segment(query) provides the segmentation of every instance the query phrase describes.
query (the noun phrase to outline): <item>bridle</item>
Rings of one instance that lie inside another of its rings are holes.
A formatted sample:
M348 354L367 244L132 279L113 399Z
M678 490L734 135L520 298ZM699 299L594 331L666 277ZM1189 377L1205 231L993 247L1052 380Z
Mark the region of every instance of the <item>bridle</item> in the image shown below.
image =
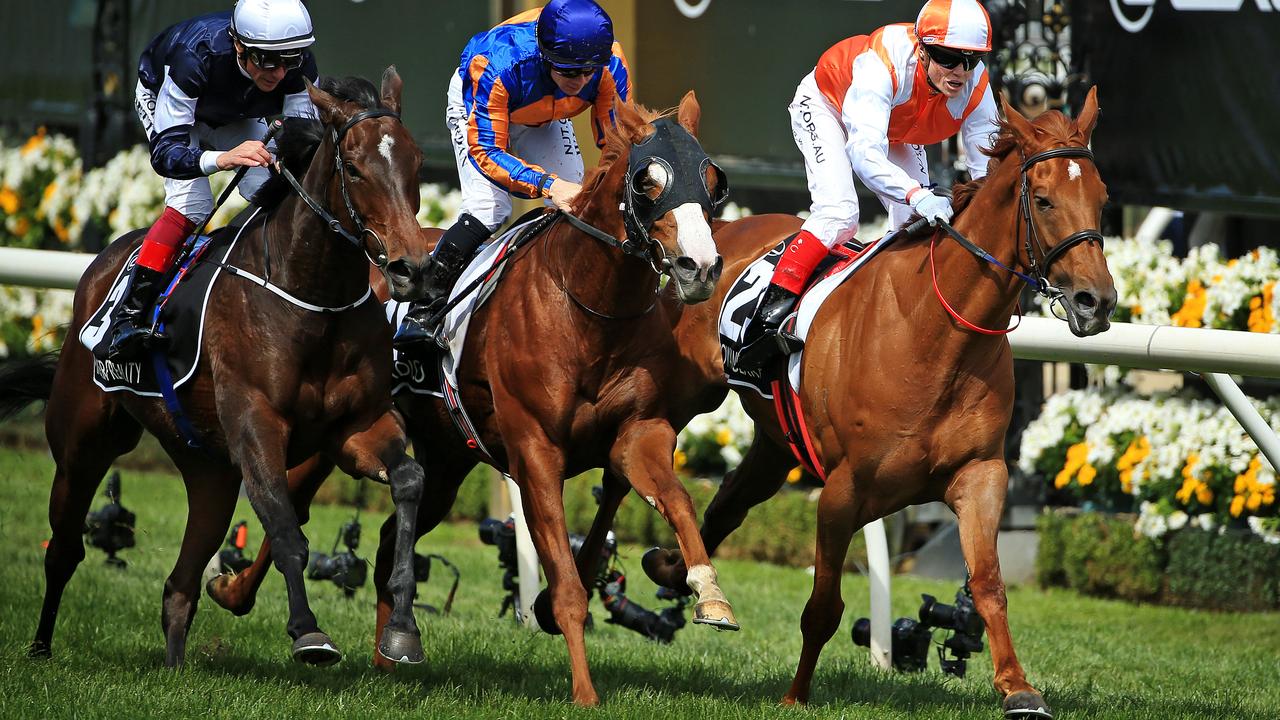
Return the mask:
M1056 158L1077 157L1095 162L1091 149L1081 146L1068 146L1045 150L1023 159L1020 169L1021 174L1017 217L1015 223L1016 240L1021 240L1027 255L1028 274L1011 268L966 238L945 221L939 221L939 227L972 254L1015 275L1048 301L1050 309L1064 297L1061 289L1049 283L1047 276L1053 263L1078 244L1088 241L1097 241L1101 249L1104 241L1101 232L1094 228L1086 228L1071 234L1046 251L1040 239L1031 215L1030 169L1040 162ZM933 249L936 239L930 243L930 263L935 293L945 310L961 325L976 332L992 335L1005 334L1013 329L986 329L972 323L959 315L944 298L938 285L933 260ZM1026 237L1022 238L1024 224Z
M1068 157L1084 158L1096 164L1093 154L1089 148L1081 146L1069 146L1045 150L1023 160L1021 168L1019 215L1025 219L1026 237L1024 245L1028 258L1028 268L1035 281L1030 283L1037 292L1052 301L1062 296L1061 290L1049 284L1047 276L1053 263L1076 245L1088 241L1097 241L1101 249L1104 242L1101 232L1095 228L1082 229L1066 237L1046 251L1036 231L1031 214L1031 196L1028 172L1036 164L1050 159ZM1022 231L1022 222L1015 226L1020 237ZM1032 251L1033 245L1041 258L1039 262Z
M324 221L330 230L344 238L362 251L373 265L381 269L385 268L389 259L385 243L375 231L365 225L362 218L352 204L347 185L347 176L341 148L341 141L352 127L363 120L381 117L391 117L400 122L400 114L384 107L362 111L355 114L339 129L330 128L330 138L334 148L335 171L340 180L341 193L348 215L356 229L355 234L349 231L316 200L307 193L292 172L282 166L280 172L307 206ZM377 255L370 255L363 241L365 235L372 237L378 248Z

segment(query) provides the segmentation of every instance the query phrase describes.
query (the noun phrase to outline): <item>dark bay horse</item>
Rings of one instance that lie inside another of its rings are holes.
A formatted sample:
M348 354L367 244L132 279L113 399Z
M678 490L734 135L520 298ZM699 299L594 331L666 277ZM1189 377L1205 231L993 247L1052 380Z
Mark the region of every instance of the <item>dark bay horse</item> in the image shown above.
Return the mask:
M971 331L952 318L936 297L931 280L959 315L984 328L1007 328L1024 282L976 257L940 232L925 237L894 243L834 292L815 319L804 350L800 399L826 481L819 500L814 587L802 617L803 649L785 704L808 702L812 674L821 649L837 630L843 609L839 580L851 536L862 526L912 504L943 500L956 512L974 601L989 634L996 686L1008 717L1049 717L1048 706L1028 681L1015 655L1007 621L1005 593L995 545L1009 480L1003 449L1013 403L1012 354L1005 336ZM1095 88L1074 123L1055 110L1029 122L1005 103L1003 128L993 149L989 176L956 189L956 230L1009 266L1041 274L1061 292L1072 331L1082 336L1105 331L1117 298L1096 230L1107 194L1087 147L1098 116ZM757 423L756 437L739 467L728 475L704 515L702 538L712 553L755 505L775 494L796 462L779 427L773 403L745 391L743 404ZM718 228L715 236L730 278L801 226L797 218L777 216L753 216ZM686 313L676 338L689 355L718 366L716 316L729 282L712 302ZM678 551L649 557L645 567L659 584L682 588L686 574Z
M202 338L202 361L193 379L178 394L204 447L188 447L162 401L125 392L104 393L93 382L91 352L74 340L145 231L127 234L101 253L88 268L77 289L72 322L47 394L46 432L57 467L50 499L51 538L45 558L46 594L31 654L48 657L62 592L84 554L82 532L85 515L102 476L116 457L134 448L144 428L157 437L182 474L189 501L188 523L177 564L165 583L162 616L167 666L180 666L199 594L203 570L229 524L241 482L274 547L272 558L287 582L293 657L308 664L331 664L342 657L309 608L302 574L309 552L286 488L286 469L316 454L350 474L390 484L398 516L394 571L385 572L385 602L393 604L379 650L394 660L422 661L422 652L411 608L414 527L423 485L423 470L406 454L406 435L390 399L390 345L380 305L368 296L370 260L376 264L394 297L406 299L420 295L426 254L416 221L421 153L399 118L402 79L389 67L378 90L369 82L352 78L307 87L321 119L311 124L318 146L299 184L308 201L293 193L264 221L252 219L226 263L271 280L273 293L239 277L225 276L214 285ZM35 396L12 371L0 383L0 404L10 410ZM319 313L303 304L340 310ZM320 215L339 218L330 225Z
M619 209L633 187L640 196L628 202L657 203L690 172L713 198L723 192L726 181L706 157L675 156L636 166L628 159L655 134L656 115L624 103L617 108L618 130L611 131L598 168L587 175L574 215L613 239L612 245L561 219L515 255L493 297L473 317L458 376L461 396L485 447L519 484L526 517L550 588L540 597L539 622L550 631L563 631L572 661L574 702L590 706L599 701L588 672L583 634L588 597L581 578L593 578L600 545L618 505L632 487L672 525L693 569L689 583L699 595L694 622L736 629L736 620L703 548L690 498L676 477L671 463L677 433L695 414L713 409L723 393L712 388L709 401L691 402L710 378L690 379L686 373L694 364L671 334L681 315L712 294L721 271L709 224L710 204L687 204L663 213L641 230L653 240L643 253L628 254L613 246L626 237L637 241ZM418 456L432 460L415 532L426 533L446 516L464 476L480 459L458 434L440 399L408 394L397 400ZM563 479L594 467L605 467L606 498L576 564L569 547L562 498ZM208 590L218 603L240 614L249 610L266 566L260 561L243 574L213 580ZM328 469L322 463L290 474L300 511L308 503ZM386 587L390 541L379 548L375 579L379 592L378 628L386 622L391 606ZM692 92L680 104L675 120L695 136L701 111ZM398 526L393 517L382 527L385 541ZM659 292L660 270L671 277L666 289ZM434 242L440 231L424 229L424 237Z

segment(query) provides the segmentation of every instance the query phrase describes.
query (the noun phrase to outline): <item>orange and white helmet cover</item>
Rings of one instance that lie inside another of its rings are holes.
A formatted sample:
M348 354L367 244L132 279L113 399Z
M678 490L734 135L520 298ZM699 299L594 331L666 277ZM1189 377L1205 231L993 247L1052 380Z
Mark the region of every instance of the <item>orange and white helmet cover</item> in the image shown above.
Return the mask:
M915 24L915 33L920 42L927 45L938 45L953 49L980 52L990 52L992 47L992 33L990 19L984 7L976 0L928 0L921 10Z

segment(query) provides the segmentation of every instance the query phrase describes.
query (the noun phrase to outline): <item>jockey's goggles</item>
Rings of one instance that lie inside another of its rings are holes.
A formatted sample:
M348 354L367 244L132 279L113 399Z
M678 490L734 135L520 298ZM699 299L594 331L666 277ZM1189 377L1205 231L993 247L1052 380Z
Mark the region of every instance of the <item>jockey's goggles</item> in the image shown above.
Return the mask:
M272 70L282 67L287 70L293 70L299 68L303 61L303 54L301 50L276 52L250 47L245 50L246 57L254 64L263 70Z
M599 68L598 66L574 67L559 67L554 65L550 65L551 70L562 77L569 79L592 76Z
M959 51L932 44L925 44L924 48L933 62L945 69L949 70L962 65L965 71L972 71L985 57L986 53L971 51Z

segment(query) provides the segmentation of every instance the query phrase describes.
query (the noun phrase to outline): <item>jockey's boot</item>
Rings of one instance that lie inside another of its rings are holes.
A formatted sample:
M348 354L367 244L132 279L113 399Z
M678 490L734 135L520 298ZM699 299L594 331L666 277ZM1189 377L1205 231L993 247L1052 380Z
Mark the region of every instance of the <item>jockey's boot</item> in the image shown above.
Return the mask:
M95 347L95 356L100 360L122 361L138 357L152 339L147 312L163 288L163 281L184 241L194 230L197 224L173 208L166 207L160 218L152 226L143 242L129 278L124 295L113 310L109 343Z
M95 347L95 355L99 360L119 362L138 358L152 337L147 312L160 293L164 273L136 264L132 268L124 296L113 313L109 345Z
M424 296L413 304L393 338L393 346L401 348L428 341L437 341L438 328L430 321L447 299L452 288L478 246L490 237L490 230L481 222L469 214L464 213L441 237L431 256L432 261L427 273Z
M743 347L734 365L741 371L756 371L778 356L797 352L804 343L796 337L779 332L781 325L792 312L812 272L828 253L826 246L810 232L802 230L785 251L776 268L770 283L743 335Z

